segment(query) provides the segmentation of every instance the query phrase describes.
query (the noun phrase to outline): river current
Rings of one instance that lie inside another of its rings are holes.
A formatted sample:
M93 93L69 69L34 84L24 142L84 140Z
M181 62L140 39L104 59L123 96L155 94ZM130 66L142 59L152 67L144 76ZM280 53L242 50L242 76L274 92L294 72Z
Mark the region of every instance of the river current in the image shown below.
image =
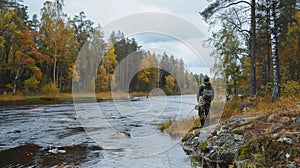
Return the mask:
M112 101L93 103L88 102L84 103L79 103L48 105L35 105L0 107L0 115L1 119L0 126L1 130L0 145L0 167L53 167L65 165L71 165L74 167L98 167L111 168L115 167L132 168L138 167L149 168L180 168L191 167L190 160L183 150L180 144L180 137L171 137L169 134L161 132L157 129L157 124L171 120L178 120L198 115L194 109L196 95L180 95L178 96L166 96L142 97L134 99L121 99Z

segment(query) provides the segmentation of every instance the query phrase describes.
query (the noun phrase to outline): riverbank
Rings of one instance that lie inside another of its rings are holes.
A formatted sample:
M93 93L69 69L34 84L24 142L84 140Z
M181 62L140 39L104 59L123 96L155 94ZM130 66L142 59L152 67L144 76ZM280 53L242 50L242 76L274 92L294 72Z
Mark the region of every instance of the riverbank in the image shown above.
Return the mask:
M66 104L73 103L74 94L70 93L59 93L54 96L41 95L25 96L19 93L20 94L6 93L8 94L4 94L0 95L0 106L8 106L29 105L35 105L42 104L40 105L55 104ZM122 98L135 97L148 96L149 94L148 93L140 92L134 92L129 94L123 93L121 92L117 94L117 98L114 94L114 98L111 93L112 92L103 92L99 93L94 94L96 95L89 94L83 94L79 95L79 97L86 98L93 98L96 96L96 101L99 102L107 101L111 101L115 98L122 99ZM78 94L77 97L78 99Z
M266 107L260 111L255 108L261 107L262 103L258 103L247 112L242 112L238 115L236 115L217 124L211 125L202 129L195 128L189 131L182 139L183 148L194 162L205 167L226 167L230 166L243 167L300 167L300 151L300 106L296 101L291 106L291 101L281 100L273 104L274 107L266 109L267 105L265 104Z

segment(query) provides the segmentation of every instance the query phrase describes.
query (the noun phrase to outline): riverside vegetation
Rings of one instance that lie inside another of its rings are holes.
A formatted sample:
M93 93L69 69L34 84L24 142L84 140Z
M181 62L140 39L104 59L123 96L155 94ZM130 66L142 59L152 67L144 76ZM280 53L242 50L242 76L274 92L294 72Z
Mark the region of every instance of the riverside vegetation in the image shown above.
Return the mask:
M191 118L166 124L163 131L169 132L172 136L177 135L181 136L183 148L190 157L194 164L206 167L226 167L230 166L235 167L300 167L300 140L300 98L283 98L275 102L272 102L262 97L258 97L252 100L253 104L252 106L241 112L238 104L246 100L235 99L229 100L226 104L223 111L222 116L218 122L214 121L208 126L202 129L196 128L199 124L199 119ZM185 133L181 130L189 129ZM175 127L182 129L172 129ZM212 114L211 118L216 115ZM186 123L193 123L192 125Z

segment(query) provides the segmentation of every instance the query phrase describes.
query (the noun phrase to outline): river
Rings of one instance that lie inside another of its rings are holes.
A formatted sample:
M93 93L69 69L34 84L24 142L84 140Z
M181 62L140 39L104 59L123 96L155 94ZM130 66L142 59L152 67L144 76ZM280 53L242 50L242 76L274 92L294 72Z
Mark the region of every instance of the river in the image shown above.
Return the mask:
M1 130L0 145L0 167L55 167L65 165L71 165L74 167L98 167L111 168L115 167L132 168L138 167L149 168L179 168L192 167L188 157L184 152L180 144L180 138L176 138L169 136L169 134L160 132L157 128L157 124L170 120L177 120L197 115L196 111L193 109L196 102L195 95L180 95L178 96L169 96L145 97L129 100L120 99L112 101L93 103L79 103L48 105L4 106L0 107L0 115L1 119L0 126Z

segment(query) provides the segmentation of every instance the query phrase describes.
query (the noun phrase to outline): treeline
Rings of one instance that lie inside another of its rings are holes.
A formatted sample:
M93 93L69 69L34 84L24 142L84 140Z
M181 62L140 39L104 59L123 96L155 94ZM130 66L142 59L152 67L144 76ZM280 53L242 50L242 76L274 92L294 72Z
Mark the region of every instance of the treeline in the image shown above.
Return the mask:
M112 32L108 41L104 40L102 31L100 26L96 25L82 12L72 17L63 12L64 0L46 1L41 9L40 20L36 14L30 19L27 12L28 7L23 5L21 0L0 0L0 93L7 92L21 93L29 95L32 94L52 94L58 92L72 92L72 81L75 88L81 88L82 92L89 91L92 87L98 92L105 92L113 89L123 91L129 88L130 92L136 91L145 92L157 87L163 89L169 94L196 92L201 75L192 74L185 69L183 60L175 58L166 54L161 55L143 50L134 39L125 38L124 34L120 30L116 33ZM82 48L92 43L97 46L97 55L94 59L90 56L84 59L77 60L78 55L82 54ZM136 56L125 59L127 56L132 54ZM95 61L95 58L100 58L100 62ZM91 68L98 71L89 71Z
M200 13L210 26L222 26L219 30L212 32L212 36L208 41L215 49L211 56L217 57L218 61L213 68L217 76L224 78L227 83L227 93L236 95L250 92L250 96L260 95L267 96L272 95L273 100L279 99L280 95L289 96L300 96L300 49L300 2L296 0L250 0L244 1L236 0L232 1L222 0L209 1L209 6Z

